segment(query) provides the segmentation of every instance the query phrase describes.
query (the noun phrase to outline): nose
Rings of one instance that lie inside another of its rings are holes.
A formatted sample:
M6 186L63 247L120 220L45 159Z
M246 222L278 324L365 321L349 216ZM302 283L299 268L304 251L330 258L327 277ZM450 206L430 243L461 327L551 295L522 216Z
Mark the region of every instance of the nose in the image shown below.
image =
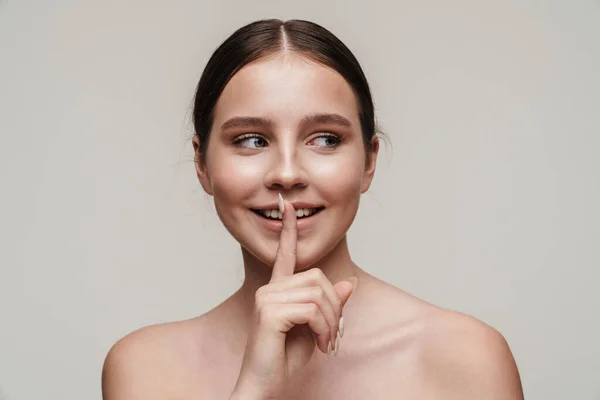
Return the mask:
M281 147L272 152L272 161L266 174L264 183L268 188L280 191L284 190L287 191L298 188L306 187L308 184L308 177L298 153L294 147L290 146L279 146Z

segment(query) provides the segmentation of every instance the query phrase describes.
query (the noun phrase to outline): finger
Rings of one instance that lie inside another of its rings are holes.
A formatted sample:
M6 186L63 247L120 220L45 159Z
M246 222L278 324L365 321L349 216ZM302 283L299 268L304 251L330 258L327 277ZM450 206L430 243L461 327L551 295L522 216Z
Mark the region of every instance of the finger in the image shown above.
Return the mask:
M356 277L352 277L345 280L336 283L333 287L341 301L342 307L343 308L353 293L355 292L358 281Z
M334 313L333 321L331 327L331 339L333 344L336 339L337 332L339 328L339 320L341 316L342 308L343 304L332 284L322 271L318 268L312 268L312 269L298 273L294 275L284 277L278 281L268 285L268 292L281 291L285 291L297 288L315 286L320 286L330 303Z
M339 297L341 301L342 307L342 312L340 316L339 324L338 329L340 338L342 338L344 334L343 309L349 299L356 289L358 281L357 277L352 277L348 279L338 282L334 285L334 289Z
M329 338L329 326L324 316L316 304L312 303L300 304L297 303L293 304L273 304L276 313L280 319L287 322L285 332L289 331L294 325L307 324L311 330L315 335L317 339L317 346L323 353L327 353Z
M337 332L335 327L339 324L339 319L332 305L321 286L313 286L311 287L301 287L285 290L259 294L256 300L258 304L277 304L300 303L313 303L317 305L325 318L329 328L329 339L334 338L333 344L335 340L335 336Z
M289 276L294 274L296 262L297 242L297 222L296 213L291 203L284 201L279 193L280 203L280 208L284 209L282 218L283 228L280 234L279 243L271 278L271 282L278 280L285 276Z

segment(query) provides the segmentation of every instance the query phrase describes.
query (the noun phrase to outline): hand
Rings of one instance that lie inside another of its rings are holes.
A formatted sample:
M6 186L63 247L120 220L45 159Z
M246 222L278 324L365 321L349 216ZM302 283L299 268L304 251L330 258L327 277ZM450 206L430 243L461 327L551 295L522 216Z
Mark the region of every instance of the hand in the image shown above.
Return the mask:
M329 357L329 353L335 350L337 356L338 330L343 336L343 327L339 325L343 307L352 293L356 282L342 281L333 286L321 270L317 268L295 274L297 240L296 213L291 203L283 201L280 194L280 209L283 209L283 229L280 235L279 244L270 282L256 291L253 315L253 326L247 341L243 362L233 398L238 394L247 399L276 398L282 394L292 376L296 375L311 359L315 346Z

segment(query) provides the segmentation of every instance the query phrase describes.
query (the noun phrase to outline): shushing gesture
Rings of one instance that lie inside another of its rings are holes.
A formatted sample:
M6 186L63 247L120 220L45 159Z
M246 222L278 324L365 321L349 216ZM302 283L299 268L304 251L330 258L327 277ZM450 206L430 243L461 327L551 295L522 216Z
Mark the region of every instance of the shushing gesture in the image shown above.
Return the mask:
M340 340L344 332L342 309L351 295L356 283L356 277L333 285L318 267L294 275L296 261L297 239L296 213L291 203L287 202L279 195L279 208L283 215L283 228L280 235L279 243L270 281L256 291L253 315L253 323L246 346L240 374L231 399L242 398L246 399L275 398L283 393L291 377L298 373L310 360L316 347L328 357L332 354L337 355Z

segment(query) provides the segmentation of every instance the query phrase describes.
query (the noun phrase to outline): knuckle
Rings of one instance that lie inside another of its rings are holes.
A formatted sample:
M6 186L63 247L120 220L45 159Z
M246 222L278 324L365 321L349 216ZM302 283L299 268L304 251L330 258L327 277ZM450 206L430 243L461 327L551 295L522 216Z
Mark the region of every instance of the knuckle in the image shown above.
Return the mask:
M255 298L259 298L266 290L267 285L258 288L255 293Z
M325 300L326 294L325 296L325 292L321 286L315 286L317 287L313 287L312 292L313 290L313 295L316 300L321 301Z
M271 301L271 297L273 294L269 289L267 286L264 286L260 288L255 292L255 307L259 309L261 309L267 306Z
M318 305L313 303L310 303L309 306L309 313L312 318L313 318L317 317L320 312Z
M255 304L257 304L257 305L262 303L265 297L266 293L266 291L261 286L255 293Z
M321 282L324 277L325 279L325 276L322 270L318 268L312 268L309 272L309 274L310 278L314 280L314 282Z

